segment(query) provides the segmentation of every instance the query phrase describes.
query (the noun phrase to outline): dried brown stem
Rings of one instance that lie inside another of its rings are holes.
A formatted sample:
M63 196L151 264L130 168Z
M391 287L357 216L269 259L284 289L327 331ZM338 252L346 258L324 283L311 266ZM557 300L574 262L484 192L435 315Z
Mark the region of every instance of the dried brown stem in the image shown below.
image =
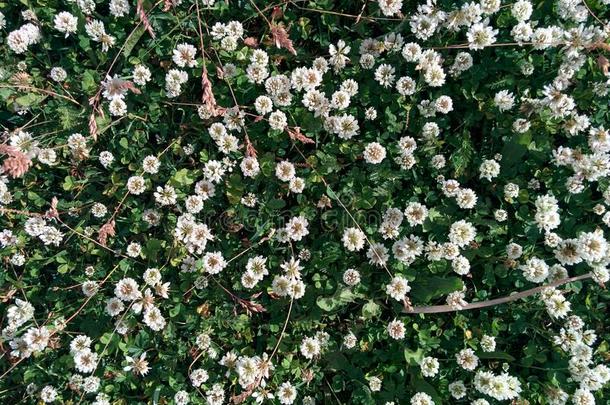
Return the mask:
M470 303L462 307L461 311L477 309L499 305L511 302L537 294L543 291L545 288L556 287L569 283L581 280L592 278L592 273L588 273L583 275L563 279L541 286L516 293L503 297L485 301ZM433 306L427 306L411 307L405 306L403 312L411 314L444 313L457 311L455 308L448 305L437 305Z

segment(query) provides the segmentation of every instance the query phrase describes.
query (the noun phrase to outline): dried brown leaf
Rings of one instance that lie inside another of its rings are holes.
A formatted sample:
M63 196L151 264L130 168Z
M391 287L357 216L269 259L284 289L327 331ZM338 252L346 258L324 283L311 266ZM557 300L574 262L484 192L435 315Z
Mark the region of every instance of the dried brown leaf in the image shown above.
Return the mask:
M149 33L153 39L156 38L154 31L146 13L143 8L143 0L138 0L137 3L136 7L136 11L138 15L140 20L145 28Z
M608 75L609 73L610 63L606 57L600 55L597 59L597 65L603 73L604 75Z
M300 129L300 127L289 127L288 126L287 131L289 135L292 140L297 140L305 144L314 144L315 142L313 139L309 138L303 134L302 133Z
M587 47L587 49L592 50L601 49L605 51L610 52L610 44L609 44L602 42L596 42Z
M259 46L258 41L256 38L252 37L248 37L244 39L244 44L249 47L252 48L256 48Z
M284 48L296 56L296 49L294 48L292 40L290 40L289 36L285 28L281 25L273 24L271 27L271 33L274 41L277 48Z
M0 152L9 156L4 160L2 167L4 171L10 176L14 178L18 178L23 176L29 169L32 164L32 162L30 158L15 147L4 144L0 145Z
M95 140L93 141L97 141L97 131L98 129L94 111L92 112L89 117L88 125L89 129L90 136Z
M101 245L106 246L107 244L107 238L110 237L115 236L115 221L112 219L101 227L98 233L98 241Z
M255 157L257 156L257 152L250 140L248 135L245 135L246 149L246 155L249 157Z
M121 84L117 87L120 89L122 89L130 91L135 94L141 94L141 93L140 89L137 88L133 82L127 80L123 80Z
M51 208L45 213L45 217L50 218L55 218L59 217L59 213L57 209L58 200L57 197L53 197L51 201Z

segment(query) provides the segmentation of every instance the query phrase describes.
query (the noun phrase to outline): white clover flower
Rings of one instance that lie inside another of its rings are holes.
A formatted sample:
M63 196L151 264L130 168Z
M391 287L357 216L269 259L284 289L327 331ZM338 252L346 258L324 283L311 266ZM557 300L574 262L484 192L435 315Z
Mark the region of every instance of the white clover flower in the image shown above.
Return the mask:
M276 392L276 395L281 404L286 404L288 405L293 404L296 399L297 395L297 391L295 387L289 382L285 382L281 384Z
M75 16L68 12L63 11L54 16L54 25L55 29L62 33L64 33L66 38L71 34L75 33L77 30L77 24L78 20Z
M506 90L502 90L497 93L494 97L494 103L496 107L498 107L499 111L502 112L512 109L515 104L515 99L514 95L510 92Z
M403 322L396 319L390 322L389 322L386 329L391 338L395 339L396 340L400 340L404 338L405 336L405 330L406 332L405 326Z
M433 377L437 375L439 371L439 367L440 363L436 358L427 356L422 359L420 363L420 369L424 377Z
M173 52L172 61L178 66L182 68L187 67L196 67L197 65L196 54L197 50L194 46L186 43L182 43L177 45Z
M51 79L57 82L62 82L67 79L67 74L65 70L63 68L59 67L53 67L50 72L50 75Z
M404 277L400 276L395 276L390 283L386 285L386 293L393 298L398 301L403 301L406 297L406 295L412 288L408 285L408 281Z
M379 164L385 159L386 155L386 149L382 145L377 142L372 142L367 144L364 151L363 155L366 162L372 164Z
M487 159L482 162L479 168L480 178L484 178L490 181L494 178L498 176L500 172L500 165L496 161L491 159Z
M276 165L275 172L276 177L280 180L286 182L290 181L291 179L295 177L296 172L293 164L287 161L282 161Z
M388 16L390 17L401 13L401 9L403 5L403 0L378 0L379 7L381 11L384 16Z
M133 79L134 83L138 85L143 86L151 80L152 76L149 68L143 65L136 65L133 70Z
M469 43L469 48L475 50L480 50L486 47L491 45L496 42L496 36L499 31L495 29L490 26L483 23L474 23L470 28L467 33L467 39Z

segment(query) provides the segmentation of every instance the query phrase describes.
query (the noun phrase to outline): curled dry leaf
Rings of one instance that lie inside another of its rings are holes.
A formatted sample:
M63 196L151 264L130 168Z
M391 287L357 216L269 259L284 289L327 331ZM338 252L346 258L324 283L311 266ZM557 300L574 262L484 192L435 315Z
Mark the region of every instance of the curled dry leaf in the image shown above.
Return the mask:
M156 38L154 31L146 13L143 8L143 0L138 0L137 3L136 7L136 11L142 24L149 33L153 39Z
M117 88L127 90L135 94L141 94L141 90L137 88L132 81L127 80L123 80Z
M273 39L277 48L285 48L294 55L297 54L296 50L293 45L293 43L290 39L286 30L283 26L275 24L271 25L271 32Z
M8 155L8 156L4 161L2 167L5 173L6 173L13 178L17 178L21 177L28 171L32 164L32 162L30 158L15 147L4 144L0 146L0 153Z
M95 140L93 141L97 141L97 131L98 129L94 111L92 112L89 117L88 125L90 136Z
M51 201L51 208L45 213L45 217L50 218L55 218L59 217L59 213L57 209L58 200L57 197L53 197Z
M244 44L249 47L252 48L256 48L259 46L258 41L256 38L252 37L248 37L244 39Z
M0 294L0 302L5 303L12 299L12 298L15 294L17 291L16 289L12 288L10 288L6 293Z
M211 112L213 116L218 116L222 114L224 110L217 105L216 100L213 93L212 86L208 76L208 72L205 66L203 68L201 83L202 83L202 102L207 109Z
M312 144L316 142L313 139L309 138L303 134L302 133L300 129L300 127L289 127L288 126L287 131L291 139L299 141L305 144Z
M597 59L597 64L600 69L603 73L606 77L609 73L610 63L606 57L600 55Z
M101 245L106 246L107 244L107 238L115 235L115 221L112 219L101 227L98 233L98 241Z
M257 156L257 152L250 140L248 135L245 135L246 149L246 155L249 157L255 157Z

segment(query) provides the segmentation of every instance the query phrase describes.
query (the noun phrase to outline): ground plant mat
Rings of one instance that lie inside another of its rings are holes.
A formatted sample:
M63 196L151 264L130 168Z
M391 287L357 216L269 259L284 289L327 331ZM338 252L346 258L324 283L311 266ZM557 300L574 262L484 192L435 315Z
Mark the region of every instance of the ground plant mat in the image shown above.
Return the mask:
M579 405L610 404L610 323L608 319L610 243L610 0L0 0L0 404L130 405L313 404L398 405Z

